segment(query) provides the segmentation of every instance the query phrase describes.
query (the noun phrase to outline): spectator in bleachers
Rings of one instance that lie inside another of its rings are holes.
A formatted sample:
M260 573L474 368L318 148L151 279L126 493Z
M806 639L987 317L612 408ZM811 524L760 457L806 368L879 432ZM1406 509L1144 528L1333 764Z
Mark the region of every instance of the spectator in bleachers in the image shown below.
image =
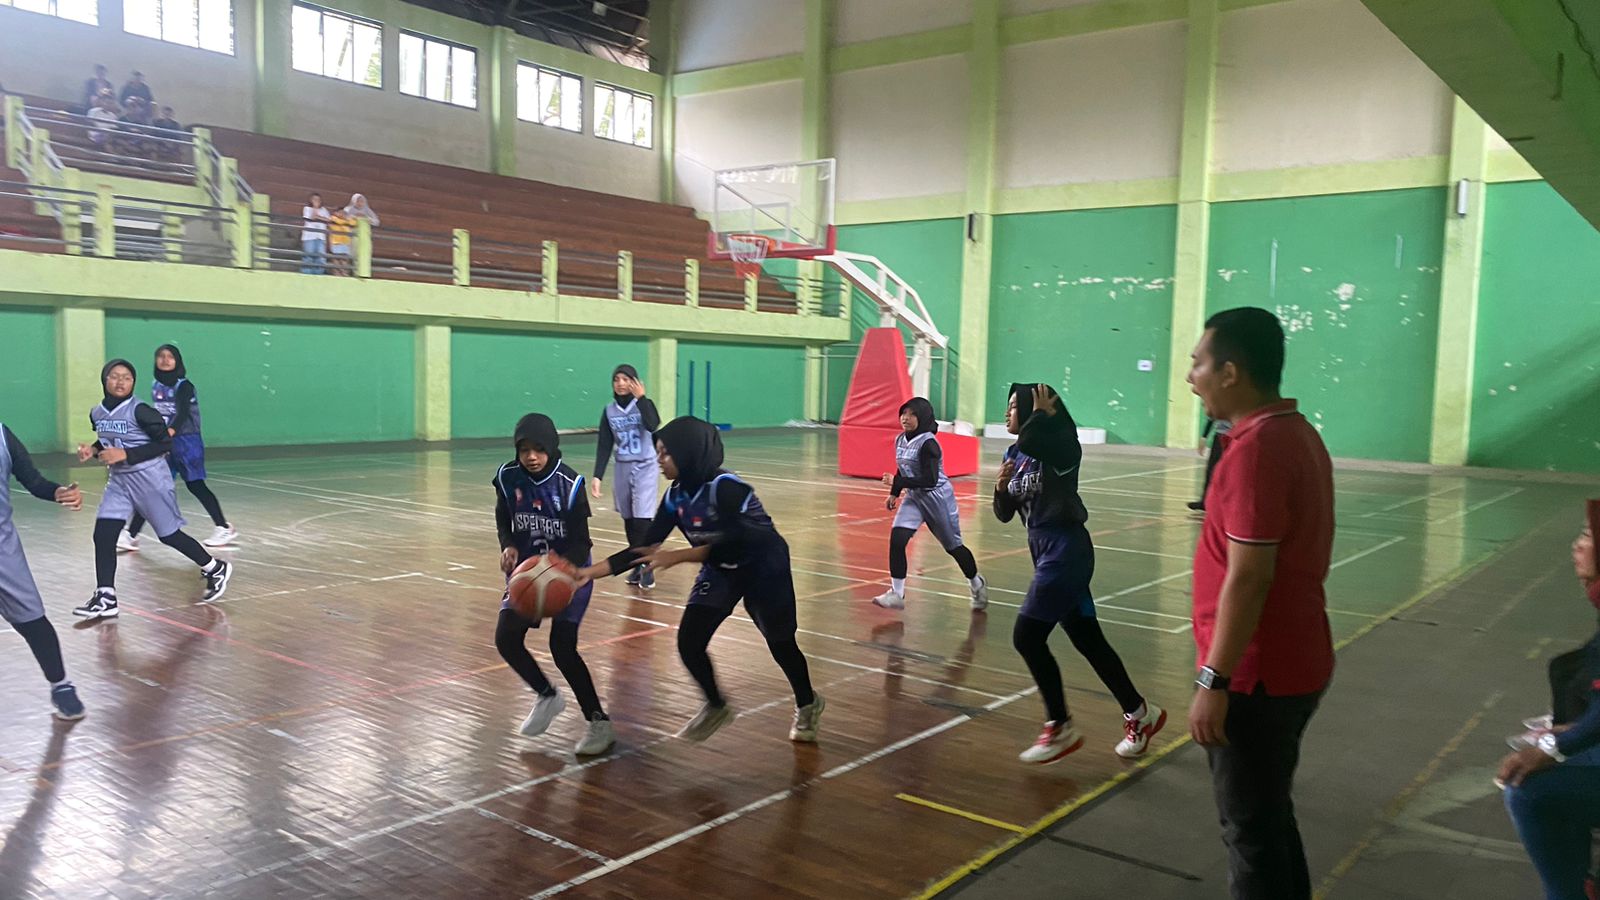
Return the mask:
M169 106L162 106L158 117L152 121L153 127L170 131L182 131L183 127L179 121L175 119L173 107Z
M118 97L119 101L126 107L129 103L130 98L137 97L148 107L153 106L153 95L151 89L146 83L141 71L133 71L130 79L123 87Z
M108 71L105 65L97 64L94 68L94 77L86 80L84 84L81 101L81 105L87 113L96 107L99 96L103 93L115 93L115 87L106 76Z
M301 232L302 254L301 273L321 275L326 273L327 263L327 244L328 224L331 219L330 211L324 206L321 195L313 192L309 197L307 206L303 207Z
M118 138L114 145L117 152L133 156L150 157L150 143L149 138L152 119L149 105L137 96L130 96L124 103L124 108L119 118Z
M86 116L98 123L108 123L105 128L91 128L88 132L88 137L94 148L104 150L119 119L119 115L114 97L108 91L93 98Z
M340 276L351 276L352 240L356 219L347 212L348 208L332 210L328 233L329 274Z
M179 141L187 141L188 137L181 124L175 117L172 106L161 106L160 115L152 121L151 126L157 130L155 136L160 139L155 142L155 150L158 158L173 161L180 160L182 145Z
M352 195L351 199L342 212L354 220L364 219L368 221L371 227L377 228L380 223L379 216L370 206L364 194L357 193Z

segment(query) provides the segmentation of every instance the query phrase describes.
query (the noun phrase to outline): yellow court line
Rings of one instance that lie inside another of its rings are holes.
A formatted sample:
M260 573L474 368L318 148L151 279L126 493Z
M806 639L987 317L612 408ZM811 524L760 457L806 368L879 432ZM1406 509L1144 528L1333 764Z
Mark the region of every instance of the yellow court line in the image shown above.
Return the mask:
M1027 831L1024 827L995 819L904 793L895 794L896 799L967 819L982 824L1017 833L1021 833Z
M1152 765L1178 749L1189 744L1192 739L1186 735L1142 759L1129 769L1116 775L1087 792L1059 807L1004 841L955 869L914 896L914 900L931 900L1004 854L1047 829L1142 770ZM1420 590L1387 612L1373 619L1335 645L1335 650L1340 650L1376 628L1378 624L1401 613L1495 557L1504 555L1512 548L1503 548L1498 551L1488 551L1476 560L1463 564Z

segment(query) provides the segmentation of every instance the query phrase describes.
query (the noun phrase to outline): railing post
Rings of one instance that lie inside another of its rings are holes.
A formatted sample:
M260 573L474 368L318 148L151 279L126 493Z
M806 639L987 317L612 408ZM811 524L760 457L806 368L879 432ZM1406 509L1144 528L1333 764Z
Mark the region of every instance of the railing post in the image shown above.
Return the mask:
M700 298L700 265L698 259L685 259L685 304L690 307L698 307Z
M372 268L372 237L370 220L361 218L356 221L354 244L352 248L354 273L357 278L371 278Z
M252 199L250 206L251 214L250 218L249 251L253 268L257 258L257 247L264 247L271 251L271 237L270 198L264 194L257 194ZM269 251L264 267L271 270L274 262Z
M23 97L8 94L4 98L6 161L7 168L18 169L22 168L23 153L28 149L23 146L21 120L25 114Z
M630 301L634 300L633 273L634 260L632 251L618 251L617 257L618 299L625 301Z
M70 255L82 255L82 226L83 204L81 196L69 195L61 203L62 214L60 222L62 230L62 236L66 251ZM81 172L76 169L67 169L65 173L64 185L67 189L76 191L81 189Z
M558 245L556 241L544 240L542 244L541 277L542 293L551 298L557 297L559 293L558 270Z
M236 181L237 171L237 161L232 158L222 158L220 170L217 175L218 192L216 196L220 197L219 206L230 207L236 203L240 202Z
M812 310L820 309L821 297L819 279L812 273L801 274L798 286L800 290L797 296L797 312L801 315L812 315Z
M850 279L841 277L839 307L837 317L847 320L851 317L854 287Z
M759 297L758 292L759 276L753 272L744 275L742 279L743 285L745 305L746 311L757 312Z
M165 214L162 218L161 232L163 244L163 254L166 261L172 263L182 263L182 245L176 242L181 240L184 232L183 220L179 217L171 214Z
M115 222L115 203L112 189L109 185L101 184L96 189L94 217L95 227L95 256L111 258L116 257Z
M49 144L49 131L35 127L32 141L28 149L31 175L28 180L34 185L43 186L51 186L45 159L45 151ZM36 200L34 204L34 214L41 216L49 215L49 204Z
M470 236L466 229L457 228L452 230L452 271L453 283L458 286L469 286L471 282L471 269Z
M231 240L234 267L246 269L253 268L254 260L254 251L252 239L254 233L253 222L253 211L250 205L237 201L233 206L234 217Z
M222 196L212 187L221 181L222 173L212 170L209 149L211 145L211 137L209 129L197 127L192 130L193 137L190 144L193 155L196 174L196 184L211 197ZM220 206L231 206L229 202L220 202Z

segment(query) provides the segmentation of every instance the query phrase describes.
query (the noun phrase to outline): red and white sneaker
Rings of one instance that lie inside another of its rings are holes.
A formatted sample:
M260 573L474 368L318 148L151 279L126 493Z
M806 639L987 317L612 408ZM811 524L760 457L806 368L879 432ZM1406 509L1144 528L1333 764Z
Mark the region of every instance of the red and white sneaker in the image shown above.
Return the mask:
M1020 754L1019 758L1022 762L1039 765L1052 764L1083 747L1084 740L1069 720L1065 722L1047 722L1034 744Z
M1125 713L1125 731L1123 739L1115 746L1114 751L1120 757L1130 759L1139 757L1145 753L1151 740L1164 726L1167 720L1167 712L1162 708L1146 701L1144 715L1137 718Z

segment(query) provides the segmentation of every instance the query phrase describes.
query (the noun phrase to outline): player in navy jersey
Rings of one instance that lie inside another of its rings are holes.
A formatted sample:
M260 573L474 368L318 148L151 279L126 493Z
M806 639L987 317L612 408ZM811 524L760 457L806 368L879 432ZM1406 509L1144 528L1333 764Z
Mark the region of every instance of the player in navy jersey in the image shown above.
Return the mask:
M588 524L590 511L581 476L561 459L558 433L550 417L530 413L519 420L513 434L516 458L500 467L493 480L496 496L496 520L501 550L501 568L508 576L524 560L552 552L579 568L590 565L592 544ZM602 707L590 673L577 648L579 626L592 596L592 584L580 586L569 605L551 620L549 646L553 658L574 693L588 727L574 751L579 755L600 755L615 743L613 727ZM518 730L525 736L543 735L565 706L564 697L547 679L525 647L527 632L542 625L515 612L505 595L502 599L495 636L496 647L504 660L534 691L539 699Z
M707 649L716 630L742 600L795 694L796 710L790 740L814 743L825 700L812 689L807 662L796 642L796 601L787 545L750 486L722 467L724 453L717 428L694 417L679 417L656 431L656 453L661 472L672 483L640 543L582 571L586 579L618 574L642 563L659 572L679 563L701 563L679 627L678 648L684 664L704 692L706 703L679 734L692 741L704 741L734 718L735 714L719 690ZM660 545L676 529L681 530L691 547L664 551Z
M152 385L152 404L166 421L173 448L166 458L172 475L182 478L191 494L199 501L213 520L215 530L202 542L205 547L218 548L234 544L238 533L225 517L218 500L207 484L200 407L194 384L188 378L182 355L176 345L161 344L154 353L155 375ZM118 550L133 551L138 550L138 535L146 520L136 512L118 541Z
M657 507L658 472L653 435L660 422L659 414L653 402L645 394L645 389L634 366L622 364L616 367L612 376L613 399L602 411L598 430L597 451L591 486L592 498L601 498L601 484L608 460L614 453L616 461L614 507L623 518L626 537L630 545L638 545ZM634 568L627 577L627 583L648 590L654 587L654 575L643 565Z
M891 578L891 589L872 599L875 604L888 609L902 609L905 604L905 581L908 571L907 546L919 527L925 525L959 566L969 583L972 610L984 610L988 603L987 585L970 550L963 545L956 496L943 468L941 449L936 437L937 424L932 404L923 397L915 397L900 406L899 415L903 431L895 443L897 472L883 475L883 483L890 488L889 509L898 508L891 531L889 562Z
M172 478L163 459L172 446L167 424L158 411L132 397L137 375L132 364L122 359L113 359L102 368L103 401L90 410L90 420L99 437L94 445L78 445L78 460L97 459L108 467L108 479L96 515L94 538L97 587L90 600L73 611L82 618L114 618L120 613L115 588L117 540L127 521L136 513L149 520L161 542L179 551L200 567L205 584L202 601L214 601L222 596L232 575L232 564L212 557L196 540L181 530L185 522L178 508Z
M1145 753L1150 740L1166 723L1166 711L1144 700L1099 625L1090 586L1094 568L1094 549L1086 525L1087 511L1077 491L1082 452L1076 425L1053 390L1044 384L1012 384L1005 423L1017 440L1005 453L992 500L997 518L1006 523L1020 512L1026 527L1035 573L1014 627L1014 646L1025 661L1039 689L1049 717L1037 741L1018 757L1026 763L1052 763L1081 748L1083 741L1068 712L1059 668L1047 645L1050 633L1059 624L1124 710L1124 737L1115 747L1116 754L1129 759Z

